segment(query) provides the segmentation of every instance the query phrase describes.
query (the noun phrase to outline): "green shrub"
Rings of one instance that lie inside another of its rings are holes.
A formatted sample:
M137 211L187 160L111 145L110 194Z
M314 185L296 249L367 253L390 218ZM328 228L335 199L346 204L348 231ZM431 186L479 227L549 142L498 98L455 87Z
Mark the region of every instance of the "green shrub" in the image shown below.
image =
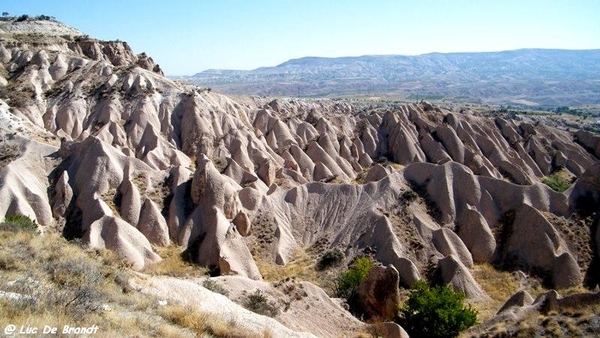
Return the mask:
M424 281L420 281L416 283L411 292L409 298L399 310L397 321L407 332L412 337L454 337L458 336L460 332L476 324L477 318L477 311L472 309L470 305L466 306L463 303L465 295L459 292L455 292L450 286L438 286L432 287Z
M411 189L407 189L402 193L402 197L404 198L407 203L409 203L415 200L418 196L418 194L414 191Z
M254 293L247 296L243 303L244 307L249 310L259 314L264 315L271 317L275 317L279 312L277 308L273 303L268 301L268 298L260 290L256 290Z
M382 164L386 165L389 160L386 156L381 156L377 158L376 162Z
M571 184L572 183L565 179L557 173L555 173L543 179L542 182L551 188L555 191L559 192L563 192L568 189L571 185Z
M18 214L6 216L4 222L0 223L0 230L16 232L22 231L24 232L39 233L38 225L35 221L26 216Z
M365 280L369 271L374 265L373 260L369 257L360 257L353 263L352 267L340 275L338 282L338 295L347 299L351 298L354 293L355 289Z
M344 260L345 256L343 252L339 249L332 249L334 250L327 251L320 259L317 266L319 270L323 270L333 266L337 266L338 265Z

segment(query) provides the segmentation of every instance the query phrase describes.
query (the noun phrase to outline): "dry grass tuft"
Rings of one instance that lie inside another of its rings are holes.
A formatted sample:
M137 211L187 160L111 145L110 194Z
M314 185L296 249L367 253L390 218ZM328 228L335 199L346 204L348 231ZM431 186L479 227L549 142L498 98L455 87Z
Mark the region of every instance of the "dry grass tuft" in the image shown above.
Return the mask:
M402 170L406 167L404 165L393 162L390 162L390 166L395 170Z
M154 248L162 259L162 261L158 263L146 266L143 272L152 275L165 275L173 277L199 277L208 275L208 269L184 260L181 255L184 249L181 247L175 245L171 245L166 247L158 247Z
M216 319L210 314L201 312L194 308L180 305L168 305L161 308L159 312L161 316L172 323L182 327L190 329L199 336L208 335L219 337L269 337L271 333L266 329L263 335L250 335L234 320L227 321Z
M479 283L483 289L490 297L492 301L478 302L471 304L478 312L478 318L479 322L484 322L492 318L504 303L515 293L519 290L520 284L518 280L509 272L501 271L496 269L489 264L478 264L473 267L473 276Z
M102 322L103 310L108 303L115 302L114 295L124 293L121 282L127 279L122 265L113 263L115 258L106 252L87 249L69 242L55 234L50 234L43 236L26 232L0 231L0 261L11 264L0 264L0 290L19 294L18 300L5 298L0 301L0 317L8 322L47 325L53 324L86 325Z
M167 320L179 326L192 329L196 333L206 332L208 324L207 323L210 319L208 315L201 313L195 309L190 307L185 307L181 305L168 305L162 307L159 311L160 315Z
M0 328L9 324L34 326L42 328L46 325L60 327L64 325L77 326L99 325L98 336L131 337L151 336L168 337L248 337L242 326L232 323L226 323L214 316L174 305L159 307L157 298L135 292L129 289L129 281L134 275L128 264L123 263L112 251L89 249L76 242L70 242L56 234L41 235L12 229L0 231L0 290L20 295L18 299L0 298ZM155 274L161 273L191 276L205 275L206 270L183 262L180 258L180 248L170 247L160 251L165 261L162 265L152 268ZM263 336L270 336L267 331Z
M315 258L311 257L304 249L297 249L292 258L285 266L278 265L266 259L256 257L255 259L258 267L265 281L279 281L288 278L293 278L314 283L318 283L319 279L319 274L315 266Z
M552 337L575 336L597 336L600 332L600 327L590 326L586 320L593 318L590 322L598 323L597 316L600 311L600 305L580 305L576 309L566 308L561 308L559 312L553 311L546 315L540 314L532 314L515 322L508 321L496 323L484 332L479 332L481 337L498 336L524 337L537 336ZM501 306L515 293L520 290L526 290L534 299L541 294L549 291L533 280L529 280L522 284L513 273L497 270L488 264L480 264L473 267L473 275L488 295L492 298L490 301L474 303L472 305L479 313L478 318L480 322L484 323L493 317ZM572 288L560 290L559 293L562 297L578 293L589 293L582 285Z
M290 279L310 282L322 288L330 296L335 297L337 288L337 280L344 266L342 265L319 271L318 268L317 257L312 255L302 248L298 248L295 252L290 261L284 266L278 265L270 261L266 258L254 257L257 265L265 281L276 282Z

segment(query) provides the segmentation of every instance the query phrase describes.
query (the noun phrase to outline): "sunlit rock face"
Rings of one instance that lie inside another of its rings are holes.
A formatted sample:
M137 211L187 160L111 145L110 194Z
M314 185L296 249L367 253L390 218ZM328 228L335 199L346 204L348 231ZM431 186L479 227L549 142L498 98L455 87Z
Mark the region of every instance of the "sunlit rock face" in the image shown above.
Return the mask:
M555 287L569 287L581 284L589 264L577 246L592 239L565 237L563 226L575 212L597 212L597 198L598 135L548 127L528 118L517 120L502 116L487 116L466 111L453 112L426 102L368 106L341 100L307 100L248 97L231 98L195 86L167 79L147 54L135 54L126 43L100 41L71 34L48 36L32 43L15 40L10 33L3 33L0 43L3 95L0 107L2 146L6 155L1 165L0 216L21 213L36 219L44 231L61 231L68 237L81 237L93 247L112 249L139 269L160 259L153 248L176 244L186 248L194 262L210 267L215 274L233 274L260 280L257 258L284 266L299 248L318 255L333 248L342 249L348 262L360 255L369 255L398 272L400 286L409 286L435 271L441 280L479 300L487 297L468 270L476 263L492 263L505 268L535 271ZM542 183L543 178L558 171L576 181L574 188L560 194Z

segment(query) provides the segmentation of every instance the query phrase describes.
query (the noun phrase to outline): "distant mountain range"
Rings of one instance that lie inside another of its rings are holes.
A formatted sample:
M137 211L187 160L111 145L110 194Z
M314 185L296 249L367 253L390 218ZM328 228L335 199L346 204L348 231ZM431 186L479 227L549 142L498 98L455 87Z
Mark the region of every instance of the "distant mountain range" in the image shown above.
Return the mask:
M331 58L311 57L290 60L274 67L265 67L247 71L237 70L207 70L194 75L180 78L201 86L210 87L223 93L274 96L289 96L312 97L362 95L390 95L400 97L429 97L488 103L517 103L546 106L600 104L600 50L569 50L523 49L513 51L470 53L435 53L416 56L388 55Z

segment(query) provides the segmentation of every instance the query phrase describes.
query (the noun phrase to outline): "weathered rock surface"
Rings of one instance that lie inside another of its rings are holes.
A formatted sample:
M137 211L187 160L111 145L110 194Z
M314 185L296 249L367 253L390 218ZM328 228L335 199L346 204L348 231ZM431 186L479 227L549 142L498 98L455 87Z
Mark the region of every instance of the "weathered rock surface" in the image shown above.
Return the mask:
M10 88L0 99L0 218L17 213L32 217L44 231L61 231L67 238L81 238L94 248L109 248L139 269L160 259L151 246L183 245L196 263L210 267L213 272L261 280L255 256L280 265L287 264L298 250L317 253L340 247L348 261L365 254L396 270L400 286L407 288L437 266L441 280L477 300L486 297L468 269L476 263L495 263L505 267L537 272L557 289L580 285L592 259L600 255L576 248L600 239L594 228L574 240L561 224L598 214L600 199L598 136L585 132L575 133L542 125L531 116L518 120L503 116L487 117L466 111L452 112L425 102L372 107L336 100L269 99L257 97L230 97L166 78L148 55L134 53L126 43L98 41L90 38L70 39L51 33L39 43L22 43L9 31L0 31L0 65L8 74L0 79L0 87ZM541 183L543 178L558 171L576 179L575 186L560 194Z
M479 301L485 300L489 298L471 274L466 266L454 255L450 255L438 261L438 274L442 283L451 285L455 291L459 291L465 294L468 299Z
M162 215L157 205L151 199L147 199L144 203L141 209L140 216L137 227L140 231L153 245L166 246L170 243L169 236L168 227L165 219Z
M145 277L136 279L130 281L131 287L135 290L142 293L158 297L167 301L195 308L201 312L209 314L243 329L250 335L269 335L273 337L317 337L307 332L300 332L289 328L272 318L254 313L233 302L224 296L210 291L201 286L200 282L179 279L171 277Z
M516 264L529 269L533 268L545 271L551 276L552 282L556 288L566 288L580 284L582 280L580 269L576 261L568 250L568 247L552 224L538 211L532 207L525 204L515 212L514 219L511 225L507 225L510 229L511 235L504 247L499 253L500 259L511 265L515 259Z
M327 337L352 336L353 332L365 329L367 325L358 320L342 307L339 299L333 299L328 296L318 287L308 282L300 282L293 278L276 282L269 283L261 281L250 280L240 276L223 276L210 279L217 283L229 292L229 298L238 303L243 304L249 295L259 291L278 310L275 319L292 329L307 331L319 337Z
M567 316L574 311L591 306L597 306L600 302L600 293L578 293L562 297L553 289L538 296L535 300L525 291L520 291L514 294L502 307L494 317L486 322L467 331L466 334L479 336L484 335L491 330L498 332L492 328L500 326L505 328L501 334L505 331L514 330L516 326L528 326L533 325L529 320L543 314L545 320L555 316L559 320ZM593 320L598 317L592 315ZM542 322L537 325L544 325ZM594 327L591 332L595 332Z
M595 164L586 170L579 178L572 189L569 197L571 206L573 211L580 211L587 215L596 212L600 209L600 164Z
M521 290L516 293L508 299L502 307L498 310L497 314L500 314L512 307L521 307L530 305L535 301L532 297L527 291Z
M397 310L400 304L400 297L398 288L399 282L399 275L397 270L391 265L387 267L375 266L369 271L366 278L356 289L356 304L362 313L366 314L370 318L376 318L382 321L390 321L394 319L397 314Z
M161 260L159 256L152 250L151 245L144 235L127 223L118 218L110 216L105 216L95 221L90 225L83 238L90 243L90 247L95 248L102 249L106 248L117 252L120 257L132 263L135 269L141 269L145 264L157 262Z

